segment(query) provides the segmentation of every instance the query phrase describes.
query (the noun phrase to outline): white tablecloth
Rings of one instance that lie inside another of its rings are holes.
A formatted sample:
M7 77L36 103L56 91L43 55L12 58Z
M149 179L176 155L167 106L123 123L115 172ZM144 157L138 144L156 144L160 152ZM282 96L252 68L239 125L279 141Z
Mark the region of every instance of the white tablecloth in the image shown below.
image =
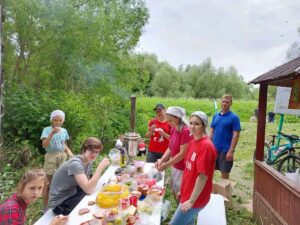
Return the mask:
M85 196L74 209L69 216L69 221L66 225L78 225L93 218L93 214L101 209L96 204L92 206L88 206L88 201L95 201L98 194L104 184L107 183L109 178L114 175L114 173L118 166L112 166L107 169L98 182L93 194ZM141 219L139 223L135 223L138 225L160 225L161 215L162 202L158 202L153 209L153 213L151 215L141 214ZM41 217L34 225L45 225L50 224L50 222L53 218L55 216L52 210L48 210L48 212ZM86 214L82 215L78 215L78 211L82 208L89 208L90 212ZM153 165L153 163L146 163L144 169L145 172L149 171ZM164 175L163 179L156 184L162 187L164 184Z

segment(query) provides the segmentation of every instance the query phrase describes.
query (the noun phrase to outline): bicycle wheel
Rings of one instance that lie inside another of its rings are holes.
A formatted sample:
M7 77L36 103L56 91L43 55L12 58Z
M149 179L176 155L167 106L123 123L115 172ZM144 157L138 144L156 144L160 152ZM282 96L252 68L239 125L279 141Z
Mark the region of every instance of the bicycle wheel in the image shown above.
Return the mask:
M298 167L299 169L300 167L300 157L296 155L289 155L287 156L281 160L280 161L278 165L277 170L281 173L294 173Z

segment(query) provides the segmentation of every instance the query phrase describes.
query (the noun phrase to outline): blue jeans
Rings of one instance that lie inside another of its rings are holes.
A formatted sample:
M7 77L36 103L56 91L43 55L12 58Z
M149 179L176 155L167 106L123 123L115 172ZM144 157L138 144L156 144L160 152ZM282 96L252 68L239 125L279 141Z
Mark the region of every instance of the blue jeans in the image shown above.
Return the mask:
M197 218L198 214L203 208L192 208L185 212L181 210L181 204L179 204L173 216L172 217L171 221L168 223L171 225L194 225L195 223L195 218Z

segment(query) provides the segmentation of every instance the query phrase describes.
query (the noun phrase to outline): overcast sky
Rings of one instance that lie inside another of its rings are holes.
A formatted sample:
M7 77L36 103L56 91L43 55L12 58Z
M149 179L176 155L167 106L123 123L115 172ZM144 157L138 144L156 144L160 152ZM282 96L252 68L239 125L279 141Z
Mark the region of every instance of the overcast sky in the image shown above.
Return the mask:
M138 47L138 51L153 53L158 56L159 61L166 61L176 68L180 65L197 64L210 57L214 66L227 68L232 65L236 67L240 75L242 75L246 81L249 81L286 61L286 53L291 44L300 39L297 29L300 25L300 0L145 0L150 12L150 19L140 40Z

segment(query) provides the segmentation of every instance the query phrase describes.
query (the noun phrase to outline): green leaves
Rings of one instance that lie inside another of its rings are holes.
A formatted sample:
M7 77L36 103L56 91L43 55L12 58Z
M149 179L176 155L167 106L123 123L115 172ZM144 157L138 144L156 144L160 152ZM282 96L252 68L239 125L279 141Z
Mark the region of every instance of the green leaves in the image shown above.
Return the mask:
M101 65L108 65L112 69L103 71L97 70L97 77L109 76L114 78L124 89L133 88L121 79L121 75L131 78L127 71L132 69L132 61L127 57L136 45L149 16L143 1L95 0L85 1L63 0L48 1L28 0L13 0L6 2L4 10L5 17L4 36L6 49L5 66L8 81L16 81L37 89L63 89L78 92L84 87L96 85L91 81L90 70Z

